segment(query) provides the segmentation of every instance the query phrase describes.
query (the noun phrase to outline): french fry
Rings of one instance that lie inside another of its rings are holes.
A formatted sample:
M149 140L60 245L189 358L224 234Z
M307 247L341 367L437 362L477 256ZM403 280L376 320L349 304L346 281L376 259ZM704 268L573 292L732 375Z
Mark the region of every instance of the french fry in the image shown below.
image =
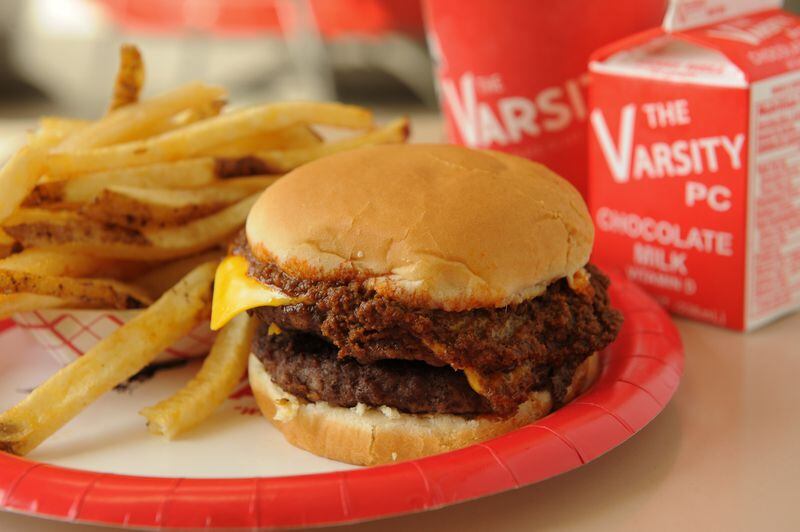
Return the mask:
M140 413L147 419L147 426L151 433L164 436L171 439L199 424L213 414L220 404L235 390L246 370L253 336L256 328L257 321L246 314L240 314L225 326L218 334L209 354L205 359L200 370L189 383L172 396L153 406L144 408Z
M58 138L64 138L81 130L88 126L91 122L83 120L54 116L42 117L39 121L39 128L44 134L54 136Z
M219 115L227 103L225 99L216 99L188 109L172 118L172 121L175 127L183 127L198 121L217 116Z
M66 180L54 181L38 185L25 201L25 206L34 206L49 203L83 203L92 201L102 190L110 185L141 187L180 188L197 187L213 183L217 180L215 160L211 158L202 158L113 170L89 174Z
M187 334L209 314L212 282L216 264L212 262L197 267L147 309L98 343L79 359L55 374L29 394L24 400L0 415L0 450L19 455L27 454L98 398L119 383L129 378L147 365L162 351L177 340Z
M70 254L41 248L30 248L18 253L0 260L0 270L22 271L47 275L78 277L86 275L91 275L97 272L98 264L98 259L74 254Z
M80 308L80 303L53 296L24 293L16 293L12 294L0 294L0 318L6 318L14 314L52 308Z
M250 208L260 194L254 194L212 215L189 222L181 226L139 231L95 221L70 211L50 211L43 209L20 209L3 229L26 247L56 247L61 251L81 253L99 257L134 260L164 260L184 257L210 248L229 237L244 224Z
M17 245L17 242L0 227L0 257L4 258L9 256L14 252Z
M225 253L224 247L218 247L202 253L168 262L150 270L131 281L131 283L143 289L153 298L157 298L174 285L190 271L200 264L214 260L219 260Z
M41 305L45 308L67 305L83 308L138 308L152 302L149 293L135 286L129 286L117 281L101 279L78 279L74 278L99 274L122 278L142 273L142 263L104 259L46 249L31 248L0 260L0 308L18 308L24 303L27 311L35 309L34 305ZM50 296L48 298L18 298L22 295Z
M300 122L315 123L354 129L369 129L372 125L372 113L366 109L342 104L314 102L290 102L261 105L210 118L152 138L101 148L67 152L61 149L48 158L48 173L52 176L69 176L82 173L155 163L193 157L215 146L232 142L240 138L278 130ZM91 126L66 140L65 144L89 130ZM129 106L115 112L124 112L135 106Z
M148 241L139 231L115 226L92 220L72 211L51 211L44 209L19 209L8 221L4 229L25 247L47 247L61 253L86 253L93 256L108 257L108 255L89 253L93 247L99 248L120 245L137 249L140 260L157 260L157 257L147 257ZM134 260L137 253L130 252ZM131 258L110 256L110 258Z
M96 276L123 279L139 276L151 268L146 263L97 258L73 253L67 253L45 248L30 248L0 260L0 271L5 270L32 273L46 276L67 277L75 277ZM62 291L60 296L29 293L15 290L14 293L0 293L0 317L6 317L14 313L49 308L75 308L102 307L107 304L104 299L83 300L76 297L66 297L67 293ZM153 297L147 289L143 289L148 297ZM173 284L179 280L181 276L173 278Z
M29 248L0 260L0 270L18 271L53 276L82 277L92 276L114 278L123 280L142 275L148 268L146 263L135 261L125 261L110 259L103 259L45 248Z
M327 155L360 147L379 144L398 143L405 142L409 135L409 124L407 118L400 118L383 127L359 136L329 143L321 143L312 147L287 150L280 150L260 151L255 153L255 157L262 161L270 172L279 173L287 172L310 161Z
M140 52L136 46L129 44L123 44L120 48L120 62L114 85L109 111L112 111L138 101L140 92L144 83L145 73L144 64Z
M105 190L98 196L94 202L82 208L80 212L89 218L133 229L142 229L163 228L168 226L182 224L194 219L209 215L220 210L230 203L211 199L203 203L186 202L172 194L157 199L140 197L115 188ZM197 195L206 196L204 189L200 189ZM246 194L238 193L236 197L240 198Z
M164 227L168 225L176 225L214 213L252 193L243 187L221 185L190 189L166 189L113 186L105 189L92 202L81 209L82 213L90 218L135 229Z
M247 137L240 138L233 142L210 148L203 154L229 158L243 157L259 151L298 148L305 148L321 144L321 138L306 124L297 124L274 132L262 133Z
M240 177L226 178L213 187L219 186L223 188L234 188L246 191L250 193L261 192L276 182L282 176L276 175L252 175L245 177Z
M72 211L50 210L38 208L18 208L11 216L6 219L4 225L8 226L12 226L25 223L31 223L47 221L51 221L55 223L62 223L66 221L78 221L82 219L80 215ZM9 235L14 236L11 232L7 232Z
M17 210L6 222L4 230L25 247L63 247L55 250L63 253L72 253L77 250L62 246L69 243L91 243L101 247L122 243L146 246L148 241L140 232L91 220L75 212L63 210L57 211L34 208L26 208ZM139 254L139 260L157 260L146 255ZM130 258L136 261L136 257L113 257L109 258ZM148 248L139 247L140 252Z
M56 134L39 132L32 137L28 145L23 147L7 161L0 171L0 188L3 192L3 197L0 201L0 222L8 218L32 190L43 173L45 168L45 157L49 149L61 142L62 137Z
M214 185L185 189L168 189L113 186L104 189L91 204L85 206L81 211L87 217L136 229L153 228L179 224L208 215L219 210L256 192L262 191L277 180L277 176L260 176L226 180Z
M56 150L69 159L68 152L76 150L87 150L148 137L156 129L163 126L166 120L185 110L203 106L211 102L224 99L225 93L223 89L198 83L191 83L141 102L119 108L66 139Z
M155 248L164 250L168 253L172 250L190 250L194 252L201 251L210 247L232 235L236 231L243 226L251 207L261 194L257 193L249 196L230 206L210 216L196 220L179 227L144 232L147 239ZM184 252L180 256L189 254Z
M231 180L232 177L245 176L249 179L258 177L265 180L275 176L260 175L267 167L252 157L228 159L200 158L92 173L69 179L58 180L41 183L33 189L23 203L26 208L48 204L72 204L92 202L104 188L115 185L145 188L149 187L166 188L194 188L212 184L220 179ZM250 181L252 187L256 181Z
M219 100L213 100L198 106L187 109L163 121L159 124L153 126L148 136L156 136L172 130L180 128L207 118L219 115L227 102L221 99Z
M103 279L76 278L60 276L43 275L21 271L7 270L0 270L0 294L11 295L19 293L25 293L58 297L62 299L79 302L81 307L124 309L141 308L150 304L152 300L145 290L118 281Z

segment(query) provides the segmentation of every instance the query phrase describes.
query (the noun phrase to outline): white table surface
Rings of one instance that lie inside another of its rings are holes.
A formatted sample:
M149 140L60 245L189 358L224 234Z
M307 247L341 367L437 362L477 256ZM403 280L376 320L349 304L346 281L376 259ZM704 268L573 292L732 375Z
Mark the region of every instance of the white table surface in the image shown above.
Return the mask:
M685 345L686 372L675 398L651 424L623 445L579 469L533 486L426 513L340 528L344 530L376 531L507 530L654 530L677 531L710 530L800 530L800 314L795 314L749 334L738 333L676 318ZM50 522L31 517L0 513L0 531L97 532L108 528ZM416 140L436 140L439 135L439 122L429 116L415 118Z

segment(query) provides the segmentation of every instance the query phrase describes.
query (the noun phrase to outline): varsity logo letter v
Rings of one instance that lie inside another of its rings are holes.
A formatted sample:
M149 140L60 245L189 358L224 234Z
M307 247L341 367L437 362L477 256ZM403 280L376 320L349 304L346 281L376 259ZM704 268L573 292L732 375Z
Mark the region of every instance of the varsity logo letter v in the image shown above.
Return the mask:
M590 119L596 136L613 177L617 183L625 183L629 181L632 155L636 113L636 104L628 104L622 108L620 115L620 123L617 144L615 144L604 116L600 109L593 109Z

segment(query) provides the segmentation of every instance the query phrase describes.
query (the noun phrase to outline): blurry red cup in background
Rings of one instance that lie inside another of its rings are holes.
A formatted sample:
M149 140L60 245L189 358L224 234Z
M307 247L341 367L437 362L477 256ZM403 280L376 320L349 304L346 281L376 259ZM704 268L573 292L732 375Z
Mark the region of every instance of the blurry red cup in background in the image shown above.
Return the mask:
M667 0L469 0L426 0L425 6L428 36L436 66L441 103L446 120L448 140L457 144L501 150L541 162L568 179L585 195L587 182L586 129L587 107L585 102L588 56L597 48L631 34L660 25L666 8Z

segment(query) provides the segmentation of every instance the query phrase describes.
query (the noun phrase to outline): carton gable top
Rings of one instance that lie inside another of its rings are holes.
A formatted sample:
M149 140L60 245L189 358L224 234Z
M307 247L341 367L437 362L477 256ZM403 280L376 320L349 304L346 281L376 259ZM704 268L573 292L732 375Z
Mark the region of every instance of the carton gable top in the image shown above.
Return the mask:
M591 58L591 71L628 76L651 78L677 82L730 87L745 87L750 83L800 68L800 18L778 9L750 12L731 18L710 19L711 23L693 26L685 22L678 24L675 18L676 6L697 5L710 2L673 2L662 28L641 33L598 50ZM771 5L777 3L772 0L740 0L745 4ZM709 18L695 17L691 20L708 22ZM677 30L667 28L683 28Z
M779 9L783 4L782 0L671 0L661 27L667 32L677 32L721 22L742 16L765 11Z

